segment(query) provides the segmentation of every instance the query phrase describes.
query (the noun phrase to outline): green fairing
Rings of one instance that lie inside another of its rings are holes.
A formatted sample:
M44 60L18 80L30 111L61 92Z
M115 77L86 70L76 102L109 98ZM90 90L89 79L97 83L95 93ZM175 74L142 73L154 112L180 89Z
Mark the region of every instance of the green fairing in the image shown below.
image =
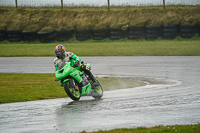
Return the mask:
M69 62L61 69L56 71L55 76L58 80L62 80L64 78L69 75L71 76L79 82L83 79L80 77L81 72L76 70L78 69L76 68L71 67L71 63Z
M60 80L67 76L68 74L69 76L69 73L70 71L69 70L70 69L73 69L69 67L70 65L68 62L62 69L58 70L56 70L55 77L59 80ZM68 70L68 72L66 72L67 68ZM63 71L65 71L65 72L64 74Z
M77 81L80 83L82 79L82 78L80 77L81 73L84 73L77 70L75 71L74 71L69 75L71 76ZM75 67L75 69L76 69L76 68Z
M92 92L92 88L91 84L89 84L83 88L82 89L81 96L85 95L93 93Z

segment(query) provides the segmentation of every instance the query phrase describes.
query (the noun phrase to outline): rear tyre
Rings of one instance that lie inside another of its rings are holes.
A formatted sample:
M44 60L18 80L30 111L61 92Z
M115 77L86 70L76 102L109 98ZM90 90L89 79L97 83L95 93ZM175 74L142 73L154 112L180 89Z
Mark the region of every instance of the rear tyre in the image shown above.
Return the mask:
M103 91L102 87L98 81L96 81L96 82L92 84L92 89L93 87L94 91L92 95L92 97L96 99L100 99L103 95Z
M81 95L80 92L78 85L78 84L74 79L70 79L70 80L66 82L63 84L65 92L66 92L69 97L73 100L78 101L79 100Z

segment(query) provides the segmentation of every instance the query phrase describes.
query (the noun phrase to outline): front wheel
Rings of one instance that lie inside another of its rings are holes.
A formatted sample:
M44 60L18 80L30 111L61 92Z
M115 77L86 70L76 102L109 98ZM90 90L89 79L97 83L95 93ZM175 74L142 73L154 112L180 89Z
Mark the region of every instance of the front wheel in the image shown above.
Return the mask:
M74 79L70 79L70 80L66 82L63 84L65 91L71 99L76 101L79 100L81 95L79 89L78 84Z
M98 81L94 82L96 83L92 83L92 87L94 90L93 95L92 93L92 97L96 99L100 99L103 95L103 91L102 87Z

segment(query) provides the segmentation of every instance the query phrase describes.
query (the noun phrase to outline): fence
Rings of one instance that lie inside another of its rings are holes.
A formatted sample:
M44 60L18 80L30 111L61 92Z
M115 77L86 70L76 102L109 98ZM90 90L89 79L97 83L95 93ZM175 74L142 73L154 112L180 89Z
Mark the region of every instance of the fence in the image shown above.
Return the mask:
M82 6L94 6L98 7L103 6L108 6L108 11L110 8L110 6L158 6L163 5L163 8L165 8L165 5L200 5L200 0L0 0L0 6L14 6L17 8L18 6L23 7L47 7L60 6L61 8L65 7Z

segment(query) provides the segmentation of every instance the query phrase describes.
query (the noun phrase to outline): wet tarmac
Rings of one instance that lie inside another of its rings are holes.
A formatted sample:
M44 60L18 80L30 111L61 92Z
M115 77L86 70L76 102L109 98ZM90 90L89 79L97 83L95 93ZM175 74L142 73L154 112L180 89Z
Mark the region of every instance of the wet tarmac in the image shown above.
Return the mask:
M4 133L15 132L75 132L88 131L107 130L117 128L131 128L144 126L149 127L158 125L193 124L200 123L200 66L200 56L171 56L155 57L157 56L148 57L142 56L144 57L82 57L83 60L91 63L93 72L95 76L121 76L137 78L141 80L150 81L154 81L155 84L150 84L146 86L104 92L104 96L99 100L95 100L91 97L83 97L80 101L74 102L70 99L66 98L17 103L3 104L0 105L0 132ZM54 73L53 62L53 57L38 57L34 58L30 57L20 58L22 57L7 58L0 58L0 72L36 73Z

